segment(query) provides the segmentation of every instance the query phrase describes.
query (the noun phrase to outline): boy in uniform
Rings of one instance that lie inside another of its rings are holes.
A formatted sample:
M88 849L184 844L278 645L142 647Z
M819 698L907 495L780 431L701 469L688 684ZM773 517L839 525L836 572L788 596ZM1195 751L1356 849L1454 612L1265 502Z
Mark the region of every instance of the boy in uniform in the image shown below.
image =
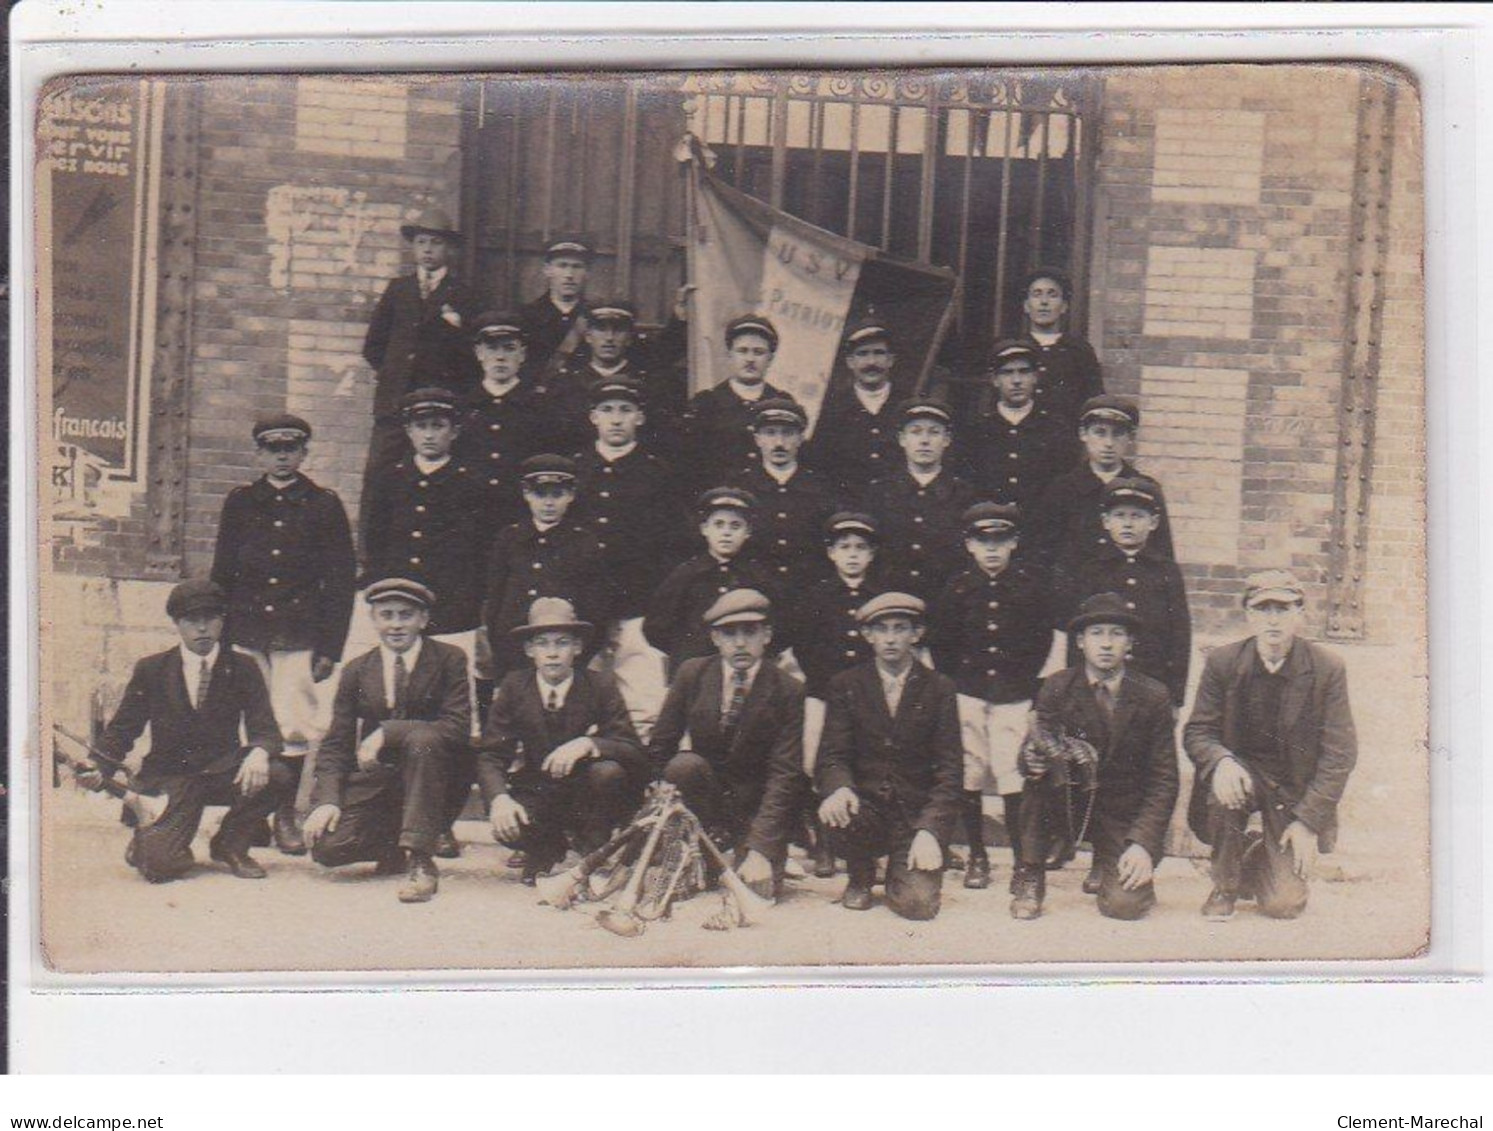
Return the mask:
M983 498L1012 503L1030 512L1049 483L1074 465L1079 453L1071 420L1053 414L1035 395L1040 374L1038 348L1031 342L1009 339L996 343L991 352L991 381L996 403L973 423L964 461L970 482Z
M1024 311L1028 334L1040 350L1038 365L1041 374L1037 394L1038 403L1069 430L1076 422L1080 407L1087 399L1104 394L1104 387L1100 363L1091 343L1067 331L1065 324L1072 296L1072 283L1064 273L1045 267L1032 271L1024 282Z
M1146 628L1118 595L1106 592L1086 599L1066 628L1077 642L1082 661L1045 679L1038 697L1032 739L1022 747L1022 771L1026 779L1021 810L1021 848L1011 912L1016 919L1037 919L1045 896L1045 862L1059 814L1089 812L1086 834L1093 847L1099 912L1106 917L1125 920L1141 919L1155 903L1153 875L1163 856L1166 831L1178 792L1175 719L1170 693L1162 684L1129 668L1125 660L1137 632ZM1074 776L1091 780L1092 791L1065 796ZM1068 828L1064 834L1076 841L1085 830Z
M1116 478L1104 487L1101 506L1108 541L1092 550L1087 558L1071 558L1053 582L1059 623L1076 615L1081 602L1099 593L1117 593L1143 626L1131 644L1130 669L1159 681L1167 687L1177 708L1184 700L1191 653L1191 620L1180 566L1151 550L1150 543L1160 522L1161 499L1151 480ZM1068 666L1079 665L1079 641L1070 637L1068 644Z
M509 672L497 690L487 717L478 758L478 778L496 840L524 854L522 881L529 886L563 859L570 844L583 854L603 845L637 807L649 775L648 765L619 691L610 676L576 666L593 625L578 619L570 602L553 596L535 599L525 623L509 630L532 664Z
M928 600L937 595L958 566L962 514L976 500L974 489L948 469L946 460L953 437L951 412L945 402L929 398L911 398L898 406L898 442L903 452L903 464L868 489L866 509L879 520L891 583Z
M228 597L224 639L256 662L267 684L284 745L283 754L301 782L305 757L318 746L330 719L330 697L321 688L340 661L347 636L355 592L356 563L348 518L338 495L299 473L313 429L301 417L278 413L255 421L252 431L263 476L251 484L233 489L225 499L219 523L211 576ZM274 817L274 840L285 854L304 855L295 791ZM309 801L310 775L301 784Z
M837 674L830 680L824 729L816 774L820 819L827 828L836 855L846 859L849 876L841 904L848 910L870 909L877 857L887 855L885 890L888 908L903 918L928 921L939 912L945 853L957 818L961 768L958 718L953 681L916 661L915 650L923 634L924 602L913 594L889 592L871 599L860 609L861 630L874 652L874 660Z
M257 664L248 657L220 645L228 602L222 588L208 580L186 580L173 588L165 609L182 641L176 647L138 660L117 710L97 742L99 752L115 762L123 761L148 725L151 733L150 748L129 786L141 794L169 797L166 807L154 824L134 830L125 861L151 883L167 882L184 876L195 864L191 846L207 805L228 805L228 811L209 846L210 857L241 879L263 879L267 873L248 854L255 832L284 801L294 797L297 773L281 756L282 744L268 692ZM80 783L91 788L115 771L105 768L79 774Z
M681 665L671 686L648 749L653 763L663 780L678 786L682 799L722 847L734 852L739 877L764 897L773 898L781 881L790 835L808 785L802 768L803 685L765 658L772 638L771 606L767 596L753 589L736 589L718 598L702 617L717 654L690 659ZM690 749L680 750L687 733Z
M840 498L860 500L871 482L891 474L904 459L898 445L897 397L893 377L897 359L889 331L878 319L866 318L850 328L843 344L844 361L851 374L851 383L833 382L819 414L814 437L805 455L806 462L827 476Z
M424 636L437 598L427 586L408 578L386 578L372 584L364 595L380 643L343 667L334 703L332 724L318 752L312 810L305 823L305 837L315 862L330 868L372 860L382 875L406 874L397 896L402 903L427 902L438 891L438 871L433 858L439 840L448 831L448 780L454 760L469 746L471 701L467 657L460 648Z
M1021 511L1010 504L978 503L962 516L969 566L950 580L932 609L930 643L935 668L953 678L958 691L958 710L964 754L963 818L970 851L964 886L981 890L990 884L990 865L983 839L983 794L1000 795L1014 859L1019 859L1021 778L1016 762L1040 673L1054 641L1046 577L1032 567L1014 560L1021 531Z

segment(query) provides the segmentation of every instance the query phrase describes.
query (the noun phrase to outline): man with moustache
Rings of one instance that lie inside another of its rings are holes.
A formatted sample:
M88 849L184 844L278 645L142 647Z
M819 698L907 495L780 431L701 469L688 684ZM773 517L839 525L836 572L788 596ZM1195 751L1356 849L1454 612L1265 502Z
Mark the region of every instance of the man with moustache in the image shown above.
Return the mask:
M869 483L892 473L903 458L898 443L897 395L892 381L897 359L889 329L879 320L865 317L847 331L842 351L852 379L849 383L833 382L819 414L813 439L807 446L804 461L827 477L841 499L861 500Z

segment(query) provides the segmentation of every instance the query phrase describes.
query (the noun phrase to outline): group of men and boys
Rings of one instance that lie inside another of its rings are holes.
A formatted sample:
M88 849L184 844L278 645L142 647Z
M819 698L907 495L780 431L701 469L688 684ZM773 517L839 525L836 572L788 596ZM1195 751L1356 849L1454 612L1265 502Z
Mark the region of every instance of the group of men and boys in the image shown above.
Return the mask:
M339 496L300 473L313 428L289 413L261 418L252 433L264 475L226 497L210 579L183 581L167 603L181 646L140 661L98 749L122 760L149 722L153 739L132 787L169 798L162 819L131 834L129 862L152 882L185 875L204 805L230 806L209 852L241 878L265 876L249 849L264 842L332 868L364 861L402 880L399 899L423 903L440 887L436 859L461 854L453 827L477 785L492 829L527 882L608 841L656 779L672 783L748 884L770 896L784 881L794 840L810 846L818 875L847 866L844 908L869 909L878 882L891 909L909 919L933 918L956 837L966 845L965 887L991 884L984 804L997 796L1012 854L1010 914L1024 920L1041 914L1047 874L1086 839L1094 862L1084 886L1107 916L1133 920L1148 911L1179 786L1175 720L1188 685L1192 627L1161 486L1128 461L1141 414L1133 399L1105 393L1093 348L1063 331L1070 286L1059 271L1035 271L1026 283L1027 336L995 343L981 393L962 408L906 388L897 369L896 330L867 315L845 331L844 368L816 416L769 380L779 332L768 318L749 313L725 328L726 381L687 397L680 317L644 343L630 302L585 297L590 250L583 239L557 239L546 254L547 293L518 313L484 312L451 260L461 236L442 215L405 226L417 270L388 284L369 325L365 354L377 374L357 545ZM1250 577L1242 597L1252 636L1209 654L1181 741L1197 770L1188 819L1213 852L1214 889L1202 912L1222 920L1245 898L1273 917L1299 914L1317 848L1329 848L1356 747L1341 661L1298 635L1306 600L1299 580L1279 569ZM344 664L353 607L360 589L379 643Z

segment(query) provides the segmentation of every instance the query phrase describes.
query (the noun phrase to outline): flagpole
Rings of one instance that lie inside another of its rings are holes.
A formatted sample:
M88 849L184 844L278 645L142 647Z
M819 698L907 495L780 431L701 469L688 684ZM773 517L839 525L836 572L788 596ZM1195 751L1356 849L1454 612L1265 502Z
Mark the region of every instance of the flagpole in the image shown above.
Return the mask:
M686 215L685 278L688 327L686 335L688 371L686 377L689 395L696 393L695 383L704 372L703 359L699 357L701 333L699 322L701 314L696 298L697 288L694 282L699 275L696 261L699 226L698 211L699 175L699 155L693 135L686 133L676 148L677 158L685 164L685 205Z

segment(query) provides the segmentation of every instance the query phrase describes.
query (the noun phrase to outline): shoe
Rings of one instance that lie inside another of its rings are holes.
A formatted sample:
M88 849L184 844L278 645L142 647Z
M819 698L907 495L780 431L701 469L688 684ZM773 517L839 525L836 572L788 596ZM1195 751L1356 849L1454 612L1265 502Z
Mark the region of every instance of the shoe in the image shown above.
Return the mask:
M1230 920L1235 914L1236 895L1215 887L1202 908L1201 913L1206 920L1214 922L1222 922Z
M398 891L398 899L404 903L420 903L430 901L438 890L438 872L434 862L428 855L410 852L409 867L405 882Z
M1044 894L1043 878L1039 875L1019 875L1013 885L1015 889L1010 907L1010 912L1013 919L1028 921L1040 918Z
M522 850L513 850L510 854L506 862L507 867L514 869L524 869L527 865L527 854Z
M250 847L270 847L273 843L273 835L270 825L270 819L256 824L251 834Z
M267 875L266 871L245 852L239 852L227 849L214 840L209 842L210 858L214 861L227 865L230 871L235 877L245 879L264 879Z
M977 890L982 890L989 887L991 882L991 868L988 856L982 853L978 855L971 854L966 868L963 885L966 889Z
M273 818L273 838L275 847L285 856L303 856L308 852L302 833L301 823L290 805L278 809Z
M397 846L376 863L374 874L378 876L391 876L405 873L408 867L405 850Z
M813 875L818 878L830 878L836 875L837 871L835 856L827 845L822 845L815 849L813 857Z
M447 831L437 837L433 852L433 856L444 859L455 859L460 858L462 851L461 845L452 832Z
M873 898L870 886L866 884L851 880L847 885L841 900L843 907L848 910L861 911L870 909L873 905Z
M1090 868L1082 884L1082 892L1087 895L1097 895L1100 890L1102 879L1102 870L1096 862Z

